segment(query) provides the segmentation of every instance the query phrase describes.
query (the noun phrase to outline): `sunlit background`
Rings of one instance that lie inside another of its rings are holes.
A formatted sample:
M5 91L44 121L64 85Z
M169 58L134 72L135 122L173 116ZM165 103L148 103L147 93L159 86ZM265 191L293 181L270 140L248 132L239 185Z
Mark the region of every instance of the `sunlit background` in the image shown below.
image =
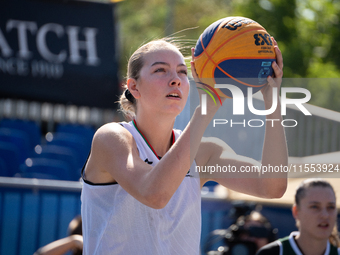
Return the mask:
M307 163L340 164L340 86L340 1L320 0L131 0L120 1L93 0L1 0L0 5L0 255L33 254L39 247L67 235L67 226L71 219L80 213L80 171L89 153L93 135L97 128L108 122L124 120L117 108L117 101L124 83L127 63L130 56L139 46L154 39L169 37L183 44L183 55L190 58L190 51L205 28L217 20L230 16L244 16L257 21L275 38L282 52L284 61L284 78L296 78L300 82L286 84L308 89L312 96L307 107L313 115L308 118L292 107L287 110L287 118L298 119L299 127L286 130L290 157L289 162L298 166ZM261 211L278 230L278 237L282 237L296 229L290 210L295 189L301 180L315 175L297 173L296 178L290 178L287 192L282 199L266 200L240 194L213 184L205 186L202 191L202 254L208 249L217 249L219 242L208 243L209 234L216 229L226 229L235 221L235 217L253 209ZM259 160L263 141L263 133L247 129L226 131L225 141L236 151ZM174 124L179 128L184 128L190 117L189 104ZM332 175L326 175L337 191L339 173L335 171Z

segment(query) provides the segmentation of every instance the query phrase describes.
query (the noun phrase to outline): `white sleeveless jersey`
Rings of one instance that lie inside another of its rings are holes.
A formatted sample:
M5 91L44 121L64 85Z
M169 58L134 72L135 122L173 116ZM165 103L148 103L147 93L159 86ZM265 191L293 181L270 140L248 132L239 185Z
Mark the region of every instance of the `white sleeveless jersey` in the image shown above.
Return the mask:
M194 162L187 175L166 206L162 209L153 209L141 203L124 190L119 184L92 184L84 178L81 199L82 203L81 212L83 223L83 236L84 240L83 255L108 255L112 254L135 255L173 255L177 254L182 255L186 254L195 255L199 254L199 250L201 230L201 194L199 177L195 170L195 164ZM154 166L159 160L130 121L130 123L124 122L122 124L133 136L136 142L140 158L144 161ZM176 140L180 134L180 130L174 130Z

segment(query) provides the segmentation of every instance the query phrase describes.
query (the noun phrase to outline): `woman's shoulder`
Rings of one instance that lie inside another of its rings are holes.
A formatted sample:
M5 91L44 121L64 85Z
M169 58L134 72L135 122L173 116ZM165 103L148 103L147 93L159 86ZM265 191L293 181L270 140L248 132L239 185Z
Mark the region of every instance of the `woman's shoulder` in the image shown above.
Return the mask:
M96 132L93 138L91 152L85 169L86 179L93 183L112 183L116 181L114 176L116 171L124 168L124 164L131 153L137 153L135 142L131 134L119 123L113 122L101 126Z
M126 143L130 143L133 139L131 134L124 126L129 123L113 122L112 122L102 125L95 133L93 139L92 147L94 148L98 146L102 146L110 148L114 147L115 144L120 144L126 142Z
M121 135L125 135L129 133L125 127L124 126L129 123L123 122L111 122L106 124L105 124L99 128L97 130L95 133L94 138L108 138L112 136Z

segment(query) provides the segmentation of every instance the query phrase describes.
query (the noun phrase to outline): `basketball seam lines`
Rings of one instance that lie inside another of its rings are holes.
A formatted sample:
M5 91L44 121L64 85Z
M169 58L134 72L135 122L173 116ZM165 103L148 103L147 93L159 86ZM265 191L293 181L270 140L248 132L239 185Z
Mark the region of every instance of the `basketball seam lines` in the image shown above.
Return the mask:
M233 37L230 38L218 47L216 48L214 52L212 52L211 56L212 56L222 47L231 40L234 39L239 36L245 33L250 32L255 30L262 31L266 31L264 30L258 30L256 27L255 29L251 29L238 34L233 36ZM210 59L210 56L209 57Z
M212 59L212 57L220 48L233 39L245 33L255 30L257 30L257 28L255 28L250 30L242 32L242 33L235 35L224 42L219 46L215 50L210 56L207 51L206 51L201 37L201 43L203 50L203 52L207 55L208 59L206 60L204 64L200 75L202 75L204 68L209 61L210 60L216 66L215 60L214 62ZM207 46L208 49L209 44L212 40L215 35L215 34L217 30L216 30L213 36L210 40ZM263 31L265 31L264 29Z
M206 54L208 58L205 63L202 69L203 72L205 66L208 62L209 60L216 66L218 65L212 60L212 56L222 47L230 41L243 34L254 30L257 30L257 28L254 29L248 30L233 36L233 37L230 38L214 50L210 56L205 50L204 45L201 46L203 47L205 54ZM264 29L263 31L265 31Z
M205 48L203 43L202 41L202 37L201 35L200 40L203 50L203 52L196 57L194 58L197 58L201 56L203 54L204 54L206 48ZM214 32L212 36L207 45L207 48L208 46L213 39L218 29L218 27ZM220 26L223 21L218 25Z
M231 78L235 80L244 85L254 87L260 87L264 85L266 83L258 85L253 85L245 83L242 82L235 78L231 76L217 65L216 67L221 71L227 75ZM222 59L221 63L222 62L226 60L237 59L273 59L271 58L255 57L250 58L246 57L233 57L235 58L230 58Z
M263 86L261 85L249 85L233 77L222 69L212 60L212 56L223 46L231 40L243 34L254 30L258 30L257 28L255 29L253 29L245 31L234 36L230 38L222 44L210 55L209 55L205 49L202 39L201 37L201 43L203 50L203 51L207 56L208 58L204 64L200 74L202 77L202 73L205 67L209 60L220 70L225 74L236 81L247 86L257 87L258 86ZM215 35L217 31L217 29L214 33L213 37L212 37L207 46L207 48ZM258 31L267 31L263 29ZM212 76L213 78L213 73Z

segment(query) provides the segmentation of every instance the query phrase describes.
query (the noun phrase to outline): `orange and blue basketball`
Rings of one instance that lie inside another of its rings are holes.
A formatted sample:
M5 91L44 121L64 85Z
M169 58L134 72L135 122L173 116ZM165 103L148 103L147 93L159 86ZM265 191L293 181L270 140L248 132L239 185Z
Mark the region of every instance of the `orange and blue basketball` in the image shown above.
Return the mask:
M273 41L265 28L253 20L243 17L228 17L219 20L208 26L200 36L197 42L194 53L194 59L196 71L203 83L207 84L208 88L214 88L215 84L224 83L235 85L240 88L245 96L247 95L247 88L252 87L254 93L261 89L267 82L267 77L272 75L273 71L271 65L276 59ZM227 89L218 89L214 89L220 97L232 97L231 92Z

